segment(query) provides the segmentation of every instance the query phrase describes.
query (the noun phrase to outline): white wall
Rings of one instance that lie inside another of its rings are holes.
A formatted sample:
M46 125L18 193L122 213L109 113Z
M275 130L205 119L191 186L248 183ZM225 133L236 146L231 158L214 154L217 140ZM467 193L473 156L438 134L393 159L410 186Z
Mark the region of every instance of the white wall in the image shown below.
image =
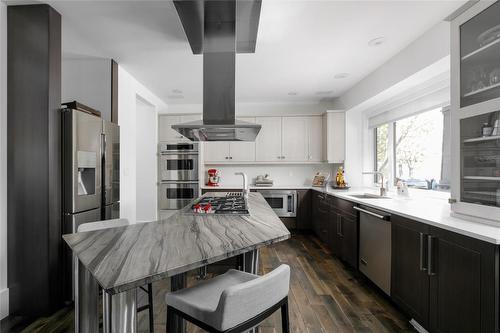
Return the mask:
M111 121L111 59L107 58L81 57L64 57L62 63L62 102L77 101L97 110L101 112L102 118Z
M120 216L135 221L137 217L136 206L137 195L138 196L143 194L137 192L137 149L143 149L137 146L137 138L145 134L138 131L137 122L140 116L137 110L137 98L138 96L153 106L156 114L159 112L165 112L167 105L133 77L121 66L119 66L118 79L118 122L120 126L120 157L121 161L120 166ZM149 130L154 132L156 137L157 125Z
M136 211L137 221L149 221L156 220L158 208L157 199L157 137L158 115L154 106L138 96L136 103L137 116L136 129L136 147L141 147L136 152L136 189L137 193L136 204Z
M450 22L441 22L429 30L416 40L337 99L334 103L336 108L342 108L346 110L346 155L345 164L347 180L354 186L368 186L373 184L373 176L362 176L362 171L373 170L373 132L368 129L368 117L385 108L389 110L394 102L410 92L430 86L444 77L449 81L450 59Z
M400 91L394 91L397 93L409 89L420 81L422 82L430 78L425 75L438 75L437 71L444 71L449 70L450 38L450 22L441 22L430 29L400 52L380 67L368 75L357 84L342 95L339 99L340 103L347 109L353 108L372 99L378 95L383 93L388 89L399 85ZM440 64L445 66L433 68L425 69L434 64ZM418 71L422 77L414 76ZM412 76L414 80L407 80Z
M0 319L6 317L9 311L8 302L7 275L7 214L6 210L7 206L7 193L6 189L7 185L7 146L6 142L7 136L7 83L7 49L7 33L6 10L6 5L0 1Z
M234 174L236 172L244 172L247 174L250 184L254 184L255 178L259 175L269 174L274 181L274 186L288 186L290 185L299 186L303 185L310 186L315 173L319 171L332 173L336 171L338 166L337 165L323 164L316 164L312 165L245 165L205 166L203 184L206 184L208 175L207 174L208 169L214 168L220 171L221 186L234 186L238 188L242 186L242 177Z

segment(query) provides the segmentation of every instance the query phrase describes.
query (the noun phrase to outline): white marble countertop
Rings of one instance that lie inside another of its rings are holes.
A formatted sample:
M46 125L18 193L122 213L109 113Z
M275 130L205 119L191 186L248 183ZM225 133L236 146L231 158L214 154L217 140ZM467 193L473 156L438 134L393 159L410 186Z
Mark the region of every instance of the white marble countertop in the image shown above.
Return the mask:
M310 185L274 185L270 187L251 185L248 187L252 190L269 190L290 189L310 189L313 187ZM238 185L223 185L215 187L213 186L201 185L201 189L205 190L218 189L226 190L229 189L233 190L238 189L242 189L242 185Z
M310 185L278 185L270 187L258 187L251 184L250 189L268 190L291 189L311 189L347 200L385 211L424 223L478 239L491 243L500 244L500 225L496 226L489 224L470 221L451 216L451 208L448 202L449 193L432 191L410 189L410 196L406 197L398 196L394 190L388 193L389 199L363 199L352 197L349 195L367 193L378 194L378 188L362 187L345 190L335 190L330 187L326 188L322 187L313 187ZM204 185L201 189L240 189L242 185L236 186L225 185L217 187L212 187Z
M451 216L451 210L447 193L410 189L410 197L406 197L398 196L394 191L388 193L389 199L362 199L349 196L353 194L361 194L365 193L378 194L376 188L354 188L347 190L336 190L329 188L318 188L314 187L313 190L378 209L437 227L491 243L500 244L500 223L498 227L490 224L474 222L465 220Z

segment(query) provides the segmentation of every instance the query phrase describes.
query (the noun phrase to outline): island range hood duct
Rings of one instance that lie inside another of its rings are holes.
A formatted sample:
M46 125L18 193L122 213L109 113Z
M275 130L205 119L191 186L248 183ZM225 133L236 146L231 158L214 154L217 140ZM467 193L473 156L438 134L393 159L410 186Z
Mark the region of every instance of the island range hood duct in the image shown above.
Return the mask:
M175 0L174 3L194 54L203 54L203 120L173 125L173 129L193 141L254 141L262 126L260 125L235 120L235 59L236 53L254 53L261 4L261 0Z

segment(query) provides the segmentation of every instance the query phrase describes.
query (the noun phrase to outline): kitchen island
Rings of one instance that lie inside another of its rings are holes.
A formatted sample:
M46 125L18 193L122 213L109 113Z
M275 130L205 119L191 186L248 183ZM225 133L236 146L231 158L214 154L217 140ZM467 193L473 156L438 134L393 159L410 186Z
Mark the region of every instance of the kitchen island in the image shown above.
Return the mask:
M104 332L136 332L136 308L135 299L137 287L165 278L171 278L171 285L173 290L184 288L186 283L186 272L230 257L241 255L243 270L257 274L258 260L258 248L288 239L291 235L276 214L259 193L250 193L248 200L248 215L193 214L189 205L178 213L164 220L109 229L64 235L64 239L78 259L80 270L78 282L81 291L79 299L75 299L77 331L82 332L97 330L97 297L92 297L98 284L104 291ZM185 330L183 320L175 320L171 332L181 332ZM221 196L225 193L208 193L204 196Z

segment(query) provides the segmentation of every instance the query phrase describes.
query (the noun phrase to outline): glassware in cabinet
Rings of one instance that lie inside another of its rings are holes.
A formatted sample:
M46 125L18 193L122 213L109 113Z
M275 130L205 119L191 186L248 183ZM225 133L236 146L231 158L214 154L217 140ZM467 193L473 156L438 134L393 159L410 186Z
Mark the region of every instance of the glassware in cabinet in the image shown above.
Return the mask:
M461 202L500 207L500 112L498 111L462 119L460 123L461 157Z
M460 107L465 107L500 97L500 2L496 2L477 15L464 23L460 27Z

